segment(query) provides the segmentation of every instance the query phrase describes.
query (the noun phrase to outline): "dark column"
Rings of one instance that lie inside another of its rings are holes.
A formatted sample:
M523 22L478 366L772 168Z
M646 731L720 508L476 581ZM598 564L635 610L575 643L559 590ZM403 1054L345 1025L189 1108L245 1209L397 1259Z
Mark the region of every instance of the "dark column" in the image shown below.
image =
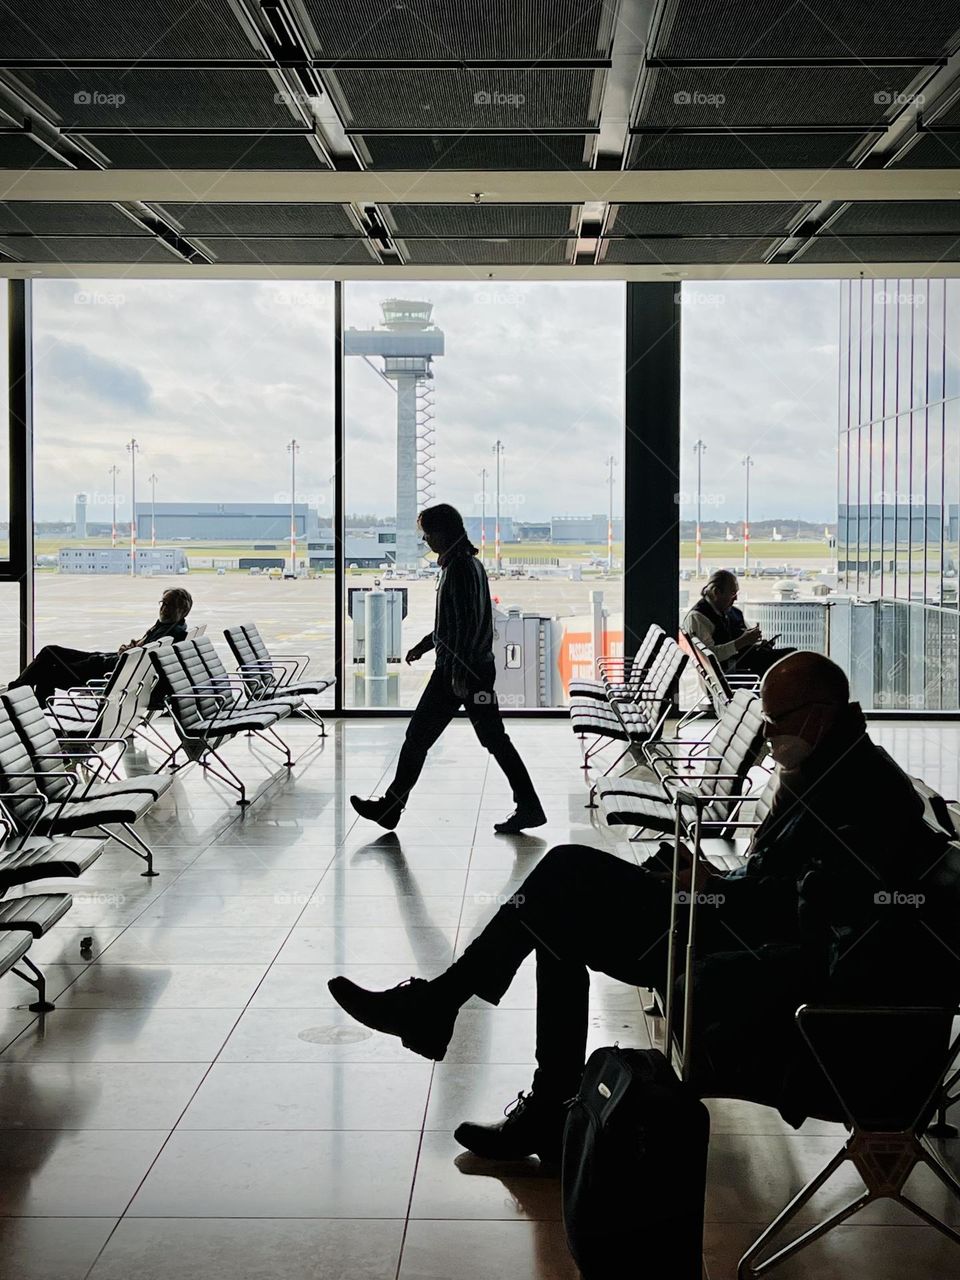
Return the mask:
M343 282L338 280L334 284L334 499L331 529L334 553L335 627L335 672L334 709L336 714L342 711L345 699L345 672L347 668L344 659L346 620L344 546L343 537L344 519L344 377L343 332Z
M20 662L23 667L33 656L34 604L33 445L32 326L32 286L30 281L10 280L7 285L9 326L8 339L10 499L10 578L20 584Z
M624 595L625 653L634 653L650 623L655 622L675 637L678 627L680 444L680 370L681 312L678 282L632 283L626 284L626 364L624 490Z

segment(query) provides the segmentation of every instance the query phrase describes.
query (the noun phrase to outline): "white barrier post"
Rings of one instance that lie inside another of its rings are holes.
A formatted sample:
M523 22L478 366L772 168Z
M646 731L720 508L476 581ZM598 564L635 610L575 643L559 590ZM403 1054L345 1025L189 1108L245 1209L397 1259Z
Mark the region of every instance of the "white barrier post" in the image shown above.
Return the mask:
M592 620L592 641L594 668L599 657L603 655L604 627L603 592L599 590L591 590L590 597Z
M374 705L381 700L387 677L388 634L387 629L387 594L381 590L373 590L364 593L365 617L364 621L365 637L365 670L367 689L367 705Z

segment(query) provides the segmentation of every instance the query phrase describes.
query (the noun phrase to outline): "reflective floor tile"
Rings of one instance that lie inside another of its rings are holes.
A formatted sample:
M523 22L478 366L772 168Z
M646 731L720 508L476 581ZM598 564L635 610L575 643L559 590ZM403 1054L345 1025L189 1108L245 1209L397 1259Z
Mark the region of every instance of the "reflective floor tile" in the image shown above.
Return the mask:
M462 899L461 895L427 896L412 894L361 897L325 892L325 885L321 885L304 909L299 923L303 925L346 926L370 925L396 927L414 926L418 927L441 926L454 929L460 921Z
M710 1223L769 1222L839 1149L841 1142L832 1137L812 1135L743 1135L718 1133L711 1137L705 1219ZM809 1224L858 1195L864 1187L850 1162L845 1163L815 1200L798 1212L795 1222ZM960 1201L949 1195L927 1170L917 1170L906 1188L924 1206L952 1223L960 1223ZM859 1225L910 1222L908 1212L885 1199L870 1204L857 1216ZM954 1141L952 1159L956 1170L958 1142Z
M130 1208L131 1217L174 1217L305 1218L316 1217L391 1218L405 1215L414 1172L419 1136L416 1132L373 1133L328 1131L192 1132L174 1132Z
M258 1219L127 1219L120 1224L91 1274L90 1280L237 1280L305 1280L306 1276L324 1280L394 1280L403 1232L403 1220L378 1221Z
M466 1153L447 1132L427 1132L423 1136L410 1217L414 1219L522 1219L559 1222L561 1214L559 1177L544 1176L536 1159L501 1163L483 1160Z
M105 964L146 964L179 963L202 960L208 964L240 964L267 963L273 959L287 937L288 929L284 926L260 927L205 927L201 928L173 927L158 924L153 926L127 930L104 952L101 962Z
M425 1061L404 1063L215 1063L179 1125L181 1129L245 1129L419 1131L423 1123L432 1065Z
M419 1061L418 1057L403 1047L399 1039L369 1030L356 1022L340 1009L324 1008L250 1008L243 1015L220 1055L220 1060L226 1062L359 1062L368 1061L409 1063Z
M83 1280L114 1227L116 1217L82 1218L47 1217L23 1218L0 1218L0 1274L13 1280Z
M561 1224L551 1221L514 1222L508 1221L410 1221L406 1235L398 1280L449 1280L454 1273L458 1280L488 1280L491 1276L519 1280L578 1280L579 1273L569 1253Z
M346 896L383 896L418 893L425 896L449 896L462 894L467 878L467 868L413 870L405 865L389 865L376 857L361 859L355 853L348 862L335 861L326 872L320 882L317 891L326 895L339 894Z
M446 1061L435 1064L426 1118L425 1128L450 1133L465 1120L483 1123L498 1123L503 1117L505 1110L515 1102L519 1092L530 1090L532 1067L520 1064L459 1064Z
M257 965L239 964L94 964L87 967L57 1001L58 1009L96 1008L128 1009L139 1008L243 1008L268 968L265 962Z
M119 1009L80 1009L62 1008L47 1016L43 1031L38 1024L30 1028L5 1050L1 1061L89 1062L94 1061L137 1062L210 1062L226 1039L240 1010Z
M133 927L150 927L159 923L186 927L209 926L254 926L291 925L296 922L311 896L280 893L266 896L166 893L145 908Z
M166 1131L96 1130L10 1130L2 1133L3 1157L0 1161L0 1202L5 1216L80 1217L120 1216L168 1136Z
M180 875L169 891L176 896L199 895L239 895L261 897L277 895L309 895L317 885L321 875L311 870L305 870L252 866L241 869L226 870L206 869L191 869Z
M367 926L297 926L290 933L277 958L280 963L336 963L347 961L362 963L409 963L414 971L421 970L430 977L452 960L454 930L450 928L413 926L407 928Z
M861 1226L855 1218L776 1267L775 1274L783 1280L850 1280L855 1277L867 1277L871 1280L903 1280L907 1277L941 1280L958 1274L958 1247L931 1227L904 1222L886 1226ZM737 1262L766 1226L765 1222L757 1225L733 1224L707 1224L704 1236L704 1257L709 1280L737 1280Z
M330 864L332 853L328 850L297 845L292 848L219 844L211 846L202 852L192 864L193 869L199 871L228 871L244 873L248 871L315 871L317 880Z
M53 964L80 964L87 960L96 958L121 935L122 929L116 926L79 927L75 928L66 923L59 923L43 937L37 939L31 944L30 953L31 959L42 967ZM89 949L85 948L81 952L81 946L88 938L90 942ZM69 913L63 920L69 920Z
M207 1063L30 1062L18 1064L0 1057L0 1129L88 1129L170 1129L176 1123L207 1070Z
M329 980L342 974L360 985L379 991L397 985L410 977L410 967L402 963L390 964L358 964L345 962L341 965L281 964L272 965L251 1000L251 1009L264 1008L340 1008L326 987Z

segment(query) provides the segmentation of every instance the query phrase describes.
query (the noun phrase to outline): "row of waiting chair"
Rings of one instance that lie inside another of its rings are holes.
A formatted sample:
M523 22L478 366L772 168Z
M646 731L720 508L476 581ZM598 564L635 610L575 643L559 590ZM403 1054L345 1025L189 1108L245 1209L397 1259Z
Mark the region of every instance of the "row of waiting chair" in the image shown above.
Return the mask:
M740 1280L760 1276L876 1199L890 1197L958 1244L958 1230L916 1203L903 1188L912 1171L920 1163L958 1198L960 1182L931 1145L931 1137L955 1133L947 1123L947 1109L960 1099L959 1039L952 1008L803 1006L795 1015L799 1034L823 1072L827 1087L808 1102L812 1116L845 1124L850 1134L841 1148L774 1219L746 1251L737 1270ZM740 836L757 828L772 809L778 775L765 767L765 745L759 693L753 678L734 688L708 650L695 638L681 636L681 646L698 673L705 701L718 718L710 733L700 738L679 732L704 709L681 719L675 737L649 736L633 746L637 762L645 766L643 777L600 778L593 784L589 801L610 828L634 827L636 837L673 835L673 891L670 896L670 955L663 989L654 991L651 1013L664 1014L663 1044L687 1074L690 1066L698 894L678 892L681 841L692 851L693 865L731 871L743 865L748 855ZM828 1179L850 1161L866 1188L856 1198L781 1246L780 1237ZM928 824L953 838L936 874L960 906L960 806L946 806L921 779L913 779ZM590 696L606 701L609 692L632 699L654 677L652 664L637 682L609 691L603 677ZM918 1052L927 1071L912 1090L897 1090L898 1079L911 1079ZM878 1109L876 1065L882 1058L890 1085ZM682 1016L675 1017L676 990L683 992ZM850 1060L854 1044L860 1050L856 1065ZM836 1035L842 1025L852 1031Z
M248 803L243 783L216 750L224 740L241 732L254 732L283 753L285 764L293 764L288 748L273 732L274 723L304 706L304 697L328 689L330 681L304 679L305 659L272 658L252 623L225 633L240 666L239 673L228 673L201 626L181 643L164 640L125 652L107 678L56 694L43 709L29 687L0 693L0 977L11 970L34 987L38 998L29 1008L43 1013L54 1007L47 1001L44 974L28 955L33 940L42 936L68 912L73 902L68 892L7 897L11 891L47 879L78 878L96 861L110 838L145 862L144 876L156 875L153 853L134 825L170 787L180 751L239 790L241 804ZM154 773L121 778L117 768L136 734L163 748L163 759ZM161 707L168 709L179 740L172 748L150 720Z

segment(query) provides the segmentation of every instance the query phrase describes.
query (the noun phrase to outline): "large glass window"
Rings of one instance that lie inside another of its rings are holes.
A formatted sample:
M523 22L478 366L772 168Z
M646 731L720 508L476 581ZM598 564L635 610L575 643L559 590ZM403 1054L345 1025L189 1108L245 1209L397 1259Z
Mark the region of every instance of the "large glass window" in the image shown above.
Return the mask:
M8 327L8 283L0 279L0 421L3 425L0 431L0 561L9 558L10 480L7 424L9 419Z
M334 603L331 522L333 331L333 286L327 283L123 281L42 281L34 283L35 414L36 642L106 650L143 634L156 617L158 596L169 585L186 585L195 599L190 624L206 623L208 635L222 647L224 627L254 621L270 647L310 655L312 671L327 673L333 668Z
M419 540L415 518L422 507L442 500L459 508L490 576L495 616L498 697L505 708L561 706L571 678L593 674L594 641L611 654L622 652L622 469L625 287L618 283L465 283L405 282L401 293L379 282L345 284L345 605L347 611L344 698L347 706L413 706L433 666L433 654L408 667L402 658L433 626L437 567Z

